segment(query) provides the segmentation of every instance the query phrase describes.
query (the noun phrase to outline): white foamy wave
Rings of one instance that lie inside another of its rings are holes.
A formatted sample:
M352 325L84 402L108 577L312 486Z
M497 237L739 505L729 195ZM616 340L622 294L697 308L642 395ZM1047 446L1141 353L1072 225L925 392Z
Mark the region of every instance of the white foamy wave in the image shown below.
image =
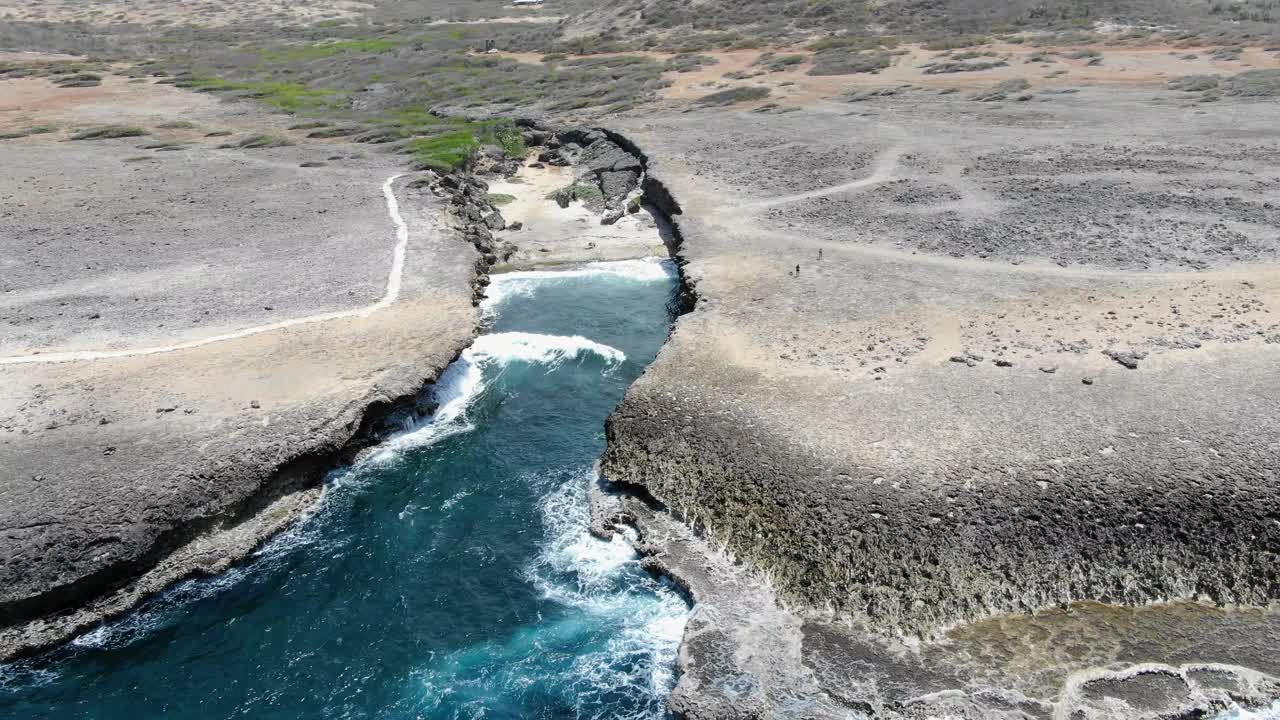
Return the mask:
M382 443L378 451L369 457L368 461L381 464L392 460L406 449L430 445L445 437L473 429L474 425L467 418L466 411L471 401L484 389L483 369L471 354L471 350L467 350L445 370L436 384L433 398L437 405L435 412L405 432L389 438Z
M491 275L482 309L492 314L494 306L510 298L531 295L539 283L591 277L610 277L626 281L641 282L665 281L677 277L678 273L675 263L671 259L659 258L596 262L570 266L555 270L523 271Z
M1280 720L1280 700L1274 702L1268 707L1255 710L1247 710L1238 706L1217 717L1215 720Z
M151 634L155 631L183 617L185 611L191 604L231 589L243 580L249 571L245 566L235 566L215 576L185 580L160 593L142 607L114 620L106 622L72 640L70 644L74 648L99 650L125 647Z
M428 446L446 437L471 430L475 427L467 415L468 406L486 387L484 372L487 367L517 361L546 364L551 370L568 360L577 360L589 355L601 356L611 367L622 363L626 357L622 351L580 336L560 336L521 332L506 332L480 335L442 375L435 390L436 411L406 431L385 440L367 461L381 464L392 461L407 449Z
M519 361L534 363L544 363L554 367L567 360L578 359L590 354L601 357L611 365L618 365L627 358L622 351L581 336L559 336L520 332L506 332L479 336L463 358L477 364Z
M57 672L47 667L43 667L29 661L18 661L10 664L0 664L0 692L13 692L46 686L57 680L59 676Z
M526 573L526 578L550 600L587 612L599 622L617 630L603 649L577 657L573 662L572 681L575 696L588 703L617 695L641 695L654 701L650 708L638 710L632 717L660 717L664 699L674 687L676 657L689 612L684 599L668 584L651 578L639 565L639 557L628 540L618 533L606 541L589 534L590 514L587 485L594 480L594 471L569 481L544 497L540 506L547 535L537 559Z

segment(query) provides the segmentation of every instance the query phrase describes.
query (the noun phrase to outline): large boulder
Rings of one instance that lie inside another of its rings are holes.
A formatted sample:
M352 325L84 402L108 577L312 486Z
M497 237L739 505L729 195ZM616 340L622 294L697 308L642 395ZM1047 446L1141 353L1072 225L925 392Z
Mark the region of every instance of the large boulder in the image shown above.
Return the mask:
M625 198L638 184L640 176L638 170L612 170L601 172L598 177L600 187L605 197L611 201Z
M611 141L606 140L594 143L586 149L578 160L578 164L582 172L598 175L604 172L615 171L634 171L638 176L643 168L639 159Z
M494 210L492 213L484 217L484 222L487 227L493 230L503 230L506 226L506 222L500 211Z
M576 144L582 147L588 147L600 141L604 141L606 136L600 131L592 128L574 127L563 130L559 133L559 137L562 142L567 144L570 143Z

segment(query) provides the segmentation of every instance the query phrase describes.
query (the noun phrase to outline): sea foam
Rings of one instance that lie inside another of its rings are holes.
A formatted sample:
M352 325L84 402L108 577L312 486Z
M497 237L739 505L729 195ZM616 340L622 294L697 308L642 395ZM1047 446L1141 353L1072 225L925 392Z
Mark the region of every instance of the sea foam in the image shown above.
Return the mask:
M489 277L490 283L486 290L486 298L480 307L488 314L492 314L495 306L510 298L530 295L541 283L572 280L589 277L609 277L624 281L648 283L668 280L678 276L677 268L673 260L661 258L595 262L570 266L561 269L528 271L494 274Z

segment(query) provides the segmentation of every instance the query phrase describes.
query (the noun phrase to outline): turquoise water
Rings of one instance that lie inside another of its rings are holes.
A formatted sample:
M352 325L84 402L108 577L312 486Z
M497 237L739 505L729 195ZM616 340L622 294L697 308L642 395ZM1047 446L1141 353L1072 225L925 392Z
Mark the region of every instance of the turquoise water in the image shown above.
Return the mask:
M686 602L670 585L645 573L623 537L608 543L588 536L587 487L604 444L604 419L664 342L673 315L675 282L670 263L633 261L597 264L562 273L520 273L496 278L485 308L492 326L440 379L435 416L382 443L355 466L333 474L315 512L221 577L183 582L120 620L106 624L44 658L0 667L0 717L112 720L150 718L661 718L674 678L675 655L687 612Z

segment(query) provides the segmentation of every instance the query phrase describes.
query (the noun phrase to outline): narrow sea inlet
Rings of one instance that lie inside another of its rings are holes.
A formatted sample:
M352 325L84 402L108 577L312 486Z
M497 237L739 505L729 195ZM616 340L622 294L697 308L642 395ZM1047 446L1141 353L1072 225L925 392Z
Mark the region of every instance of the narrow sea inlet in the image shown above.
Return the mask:
M567 270L495 275L485 307L491 325L436 384L436 414L380 445L354 466L333 473L314 513L221 577L183 582L127 615L44 657L0 667L0 717L134 719L149 717L370 718L662 718L666 696L675 682L675 656L689 608L675 588L645 572L624 537L605 542L589 536L587 490L604 443L604 419L664 343L675 309L676 279L670 261L645 260L590 264Z

